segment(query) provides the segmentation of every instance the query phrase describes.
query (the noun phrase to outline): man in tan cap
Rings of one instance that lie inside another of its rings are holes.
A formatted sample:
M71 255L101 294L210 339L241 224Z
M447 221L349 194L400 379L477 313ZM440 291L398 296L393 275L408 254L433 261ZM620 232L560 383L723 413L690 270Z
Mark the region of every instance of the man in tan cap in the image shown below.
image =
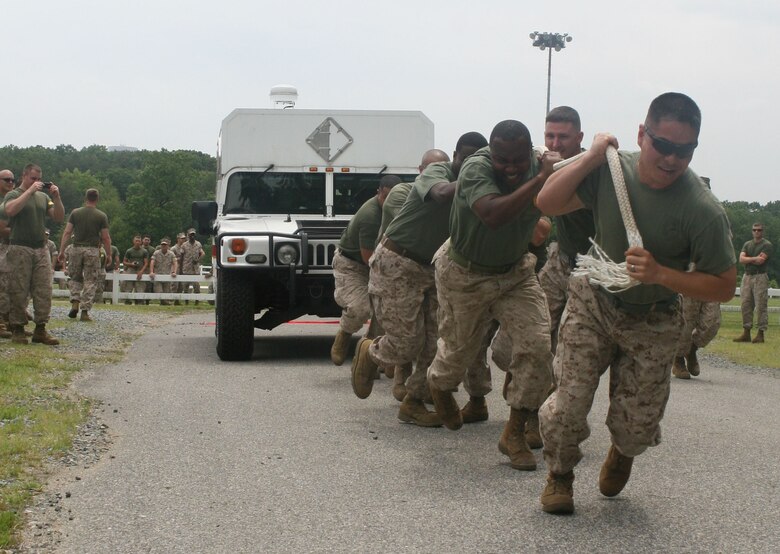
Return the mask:
M180 275L200 275L200 262L205 253L200 242L195 239L196 232L194 228L190 228L187 232L187 240L181 244L180 249L182 261L181 261ZM182 292L189 293L191 285L197 295L200 291L200 287L198 282L188 283L186 282L182 284Z

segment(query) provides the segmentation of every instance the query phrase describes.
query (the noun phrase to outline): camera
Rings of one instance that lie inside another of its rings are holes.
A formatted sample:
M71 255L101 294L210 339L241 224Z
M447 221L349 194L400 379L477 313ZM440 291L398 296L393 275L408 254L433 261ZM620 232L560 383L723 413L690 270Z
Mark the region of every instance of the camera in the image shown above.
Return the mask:
M43 182L43 186L42 189L46 191L48 191L51 187L53 184L53 182Z

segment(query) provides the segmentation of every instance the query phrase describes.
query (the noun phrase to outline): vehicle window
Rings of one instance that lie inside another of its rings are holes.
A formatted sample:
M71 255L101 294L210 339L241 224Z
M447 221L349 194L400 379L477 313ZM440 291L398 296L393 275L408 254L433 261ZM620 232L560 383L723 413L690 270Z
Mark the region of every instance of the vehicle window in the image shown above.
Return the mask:
M334 215L352 215L369 199L377 193L378 186L382 175L378 174L334 174L334 204L333 211ZM398 175L404 182L412 182L416 177L416 175Z
M238 172L229 176L223 213L228 214L246 213L259 214L325 214L325 174Z

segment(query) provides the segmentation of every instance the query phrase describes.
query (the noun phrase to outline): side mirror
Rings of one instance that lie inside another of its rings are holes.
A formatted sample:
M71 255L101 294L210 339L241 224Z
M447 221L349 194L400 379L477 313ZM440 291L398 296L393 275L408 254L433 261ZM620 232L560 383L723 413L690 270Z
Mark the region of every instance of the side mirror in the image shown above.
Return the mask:
M216 220L218 207L216 201L193 201L191 211L192 219L196 222L197 228L199 234L209 236L213 234L214 221Z

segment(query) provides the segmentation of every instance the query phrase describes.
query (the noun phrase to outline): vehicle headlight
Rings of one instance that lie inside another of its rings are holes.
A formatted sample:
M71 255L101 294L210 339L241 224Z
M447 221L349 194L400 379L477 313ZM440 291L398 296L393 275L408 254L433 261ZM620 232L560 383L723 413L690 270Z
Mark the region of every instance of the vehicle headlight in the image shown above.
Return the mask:
M296 247L290 244L286 244L279 247L276 254L277 259L280 264L286 265L295 264L298 260L299 255Z

